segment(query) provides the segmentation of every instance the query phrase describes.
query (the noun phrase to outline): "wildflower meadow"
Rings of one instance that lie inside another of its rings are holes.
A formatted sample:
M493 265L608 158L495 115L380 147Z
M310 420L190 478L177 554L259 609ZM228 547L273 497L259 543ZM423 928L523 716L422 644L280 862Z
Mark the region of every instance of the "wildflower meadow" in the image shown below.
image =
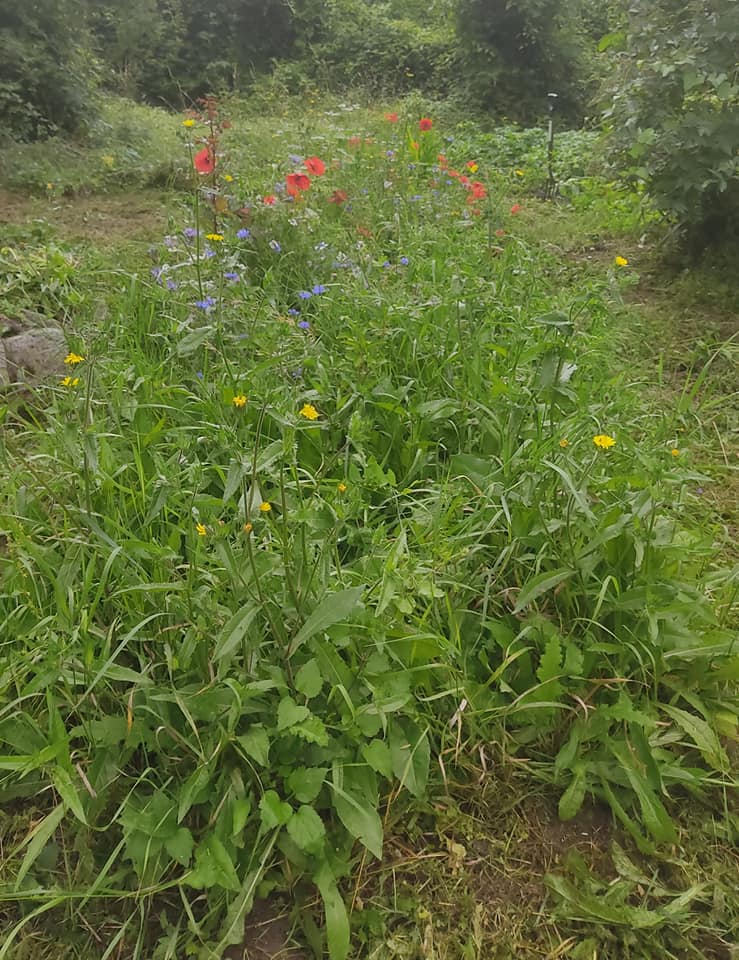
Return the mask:
M542 137L502 126L486 132L419 98L370 109L340 99L263 118L209 96L169 122L161 205L116 236L76 219L82 199L57 179L39 189L33 216L0 251L0 314L34 310L60 321L68 349L58 376L1 393L0 610L0 960L51 958L166 960L254 957L488 960L495 958L729 958L737 944L736 878L737 582L730 509L715 491L731 485L732 340L707 334L682 369L638 297L652 262L643 236L653 222L640 191L606 173L588 173L589 134L563 134L558 143L562 198L542 200L547 174ZM107 180L148 158L109 147L84 159ZM74 227L53 233L56 203ZM128 186L132 206L154 187Z

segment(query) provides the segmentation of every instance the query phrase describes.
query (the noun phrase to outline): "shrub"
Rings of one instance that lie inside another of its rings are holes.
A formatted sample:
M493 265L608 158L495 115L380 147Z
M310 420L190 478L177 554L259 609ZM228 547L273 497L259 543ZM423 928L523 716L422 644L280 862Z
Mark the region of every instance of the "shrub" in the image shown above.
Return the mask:
M671 217L696 241L712 241L724 236L739 211L739 162L735 148L739 140L739 86L736 75L736 51L739 44L739 5L733 0L692 0L688 2L636 0L630 9L626 33L608 36L603 45L622 45L620 63L606 117L612 124L613 140L619 160L630 160L633 174L645 182L658 208Z

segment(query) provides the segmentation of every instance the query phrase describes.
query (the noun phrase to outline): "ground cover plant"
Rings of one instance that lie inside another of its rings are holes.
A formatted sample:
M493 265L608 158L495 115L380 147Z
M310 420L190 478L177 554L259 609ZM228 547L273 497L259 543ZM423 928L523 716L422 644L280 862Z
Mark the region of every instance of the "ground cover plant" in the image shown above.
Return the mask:
M690 451L708 368L696 370L669 404L650 403L619 359L623 304L637 282L638 249L616 248L586 267L558 255L562 213L538 200L543 160L529 134L448 129L413 101L386 113L338 104L325 115L254 123L207 100L183 118L173 168L186 170L191 192L178 195L169 232L122 264L87 249L85 276L78 250L24 242L4 249L3 309L30 307L63 317L69 333L68 372L60 382L4 401L0 535L0 765L7 837L3 857L1 957L20 956L35 936L54 944L51 924L79 931L94 924L88 956L217 958L241 943L254 902L282 895L295 904L298 940L317 955L432 956L434 926L418 911L423 943L404 934L407 889L388 911L377 876L388 841L419 846L455 812L475 840L475 792L554 795L564 824L596 809L620 831L607 878L573 854L550 878L547 924L539 942L499 956L717 956L733 935L722 880L672 868L687 827L679 808L691 800L717 844L729 845L737 825L730 794L737 721L736 576L715 561L720 523L706 524L700 502L709 481ZM591 247L605 217L631 228L645 225L642 197L594 175L584 134L563 177ZM485 926L473 910L468 941L444 947L445 956L484 956ZM467 851L455 840L443 861L457 877ZM518 827L498 805L498 827L514 835Z

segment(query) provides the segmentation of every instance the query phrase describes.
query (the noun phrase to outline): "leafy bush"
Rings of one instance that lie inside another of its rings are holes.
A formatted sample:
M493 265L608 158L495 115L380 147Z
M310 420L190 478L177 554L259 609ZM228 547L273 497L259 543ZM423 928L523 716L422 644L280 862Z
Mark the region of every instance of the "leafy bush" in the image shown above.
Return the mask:
M736 56L739 45L739 5L733 0L691 0L687 2L638 0L630 6L627 32L611 34L603 45L623 49L619 52L620 68L614 79L611 104L605 112L612 129L614 150L619 159L630 163L633 175L645 181L655 204L701 242L716 242L736 223L739 212L739 79L736 72Z

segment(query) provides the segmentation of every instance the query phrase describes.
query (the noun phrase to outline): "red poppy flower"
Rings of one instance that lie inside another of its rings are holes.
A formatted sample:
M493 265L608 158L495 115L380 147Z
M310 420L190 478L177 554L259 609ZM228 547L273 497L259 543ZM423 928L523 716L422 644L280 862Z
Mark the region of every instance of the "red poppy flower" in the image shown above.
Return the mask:
M520 204L516 203L511 207L510 212L513 216L514 215L518 214L522 208Z
M324 175L326 167L323 161L316 156L305 159L305 166L309 173L315 176L320 176Z
M470 186L470 181L468 177L466 176L459 176L459 181L463 186L468 187Z
M267 195L263 197L263 203L266 205L274 205L278 198L274 195Z
M335 190L332 194L328 199L328 203L341 204L348 200L348 193L343 190Z
M448 164L445 155L439 154L437 159L441 169L443 170L446 169Z
M446 172L448 172L448 176L452 178L457 178L460 176L458 171L454 169L450 169Z
M398 113L393 112L385 114L385 121L392 123L397 123L399 119Z
M426 132L432 129L433 122L430 118L424 117L419 122L419 128L422 132Z
M215 168L215 156L209 147L205 147L193 156L193 160L194 166L198 173L203 174L208 174L213 172Z
M286 176L286 182L287 192L292 196L298 196L301 191L308 190L311 184L310 178L306 175L301 173L291 173Z
M476 181L471 184L472 196L477 199L484 199L487 195L487 191L484 185L478 181Z

